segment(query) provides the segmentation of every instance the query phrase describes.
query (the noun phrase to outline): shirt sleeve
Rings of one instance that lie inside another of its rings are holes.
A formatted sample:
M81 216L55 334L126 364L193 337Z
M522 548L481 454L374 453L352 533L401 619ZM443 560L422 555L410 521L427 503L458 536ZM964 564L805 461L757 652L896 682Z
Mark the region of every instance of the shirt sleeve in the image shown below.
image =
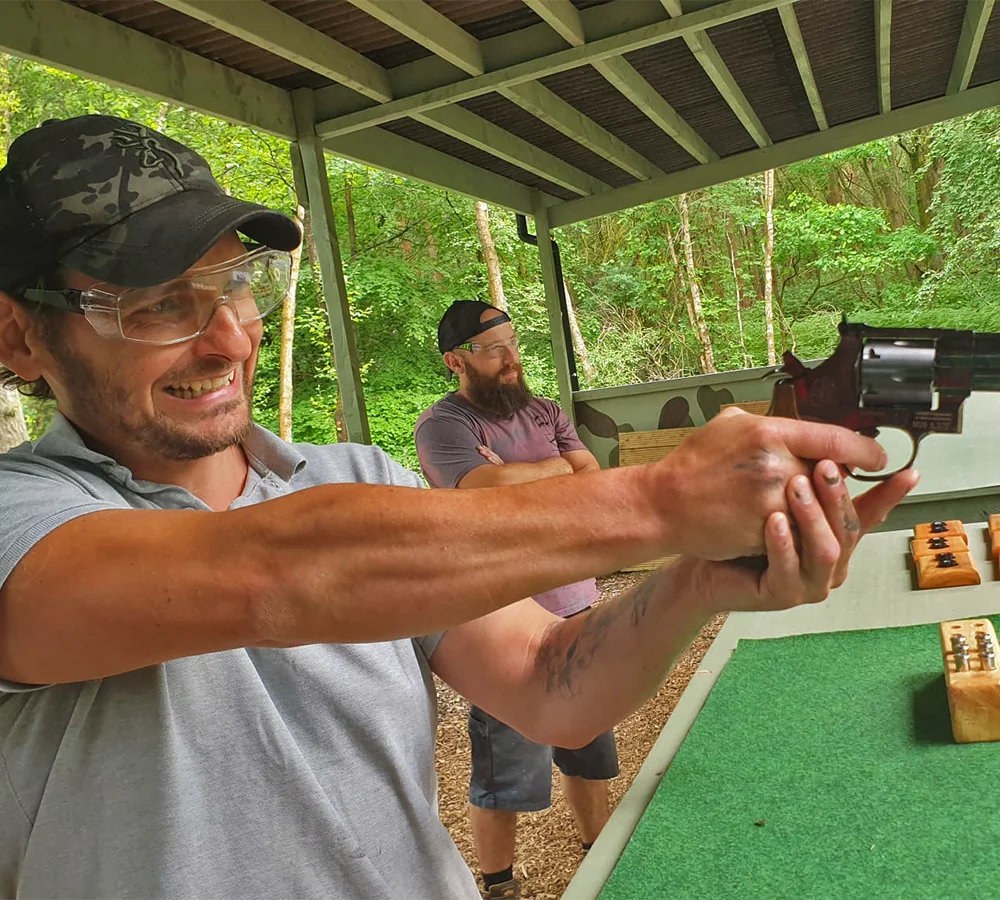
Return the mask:
M415 434L415 442L422 469L432 488L456 488L464 476L477 467L490 464L476 449L482 442L469 425L459 420L440 416L433 416L421 424Z
M103 510L123 508L96 497L71 478L60 474L56 468L10 456L0 456L0 588L27 553L40 541L57 528L80 516ZM18 684L0 680L0 694L38 689L43 686Z
M555 434L557 447L560 453L588 449L584 443L580 440L574 426L568 417L557 404L553 404L556 415Z

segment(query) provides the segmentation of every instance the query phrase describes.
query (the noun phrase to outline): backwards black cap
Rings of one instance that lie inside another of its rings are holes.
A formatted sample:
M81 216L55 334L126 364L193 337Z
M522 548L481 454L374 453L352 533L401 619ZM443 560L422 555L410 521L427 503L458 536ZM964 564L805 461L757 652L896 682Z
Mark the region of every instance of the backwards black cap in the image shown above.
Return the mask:
M496 326L511 321L506 313L491 305L477 300L460 300L452 303L440 321L438 327L438 350L443 354L467 342L473 337ZM492 310L497 315L481 322L480 320L483 313Z
M278 211L227 196L214 178L206 161L186 146L140 124L112 116L90 115L48 122L18 137L10 147L6 165L0 172L0 289L11 289L36 278L58 264L125 287L144 287L170 280L190 267L227 233L237 230L255 241L278 250L293 250L301 241L295 221Z

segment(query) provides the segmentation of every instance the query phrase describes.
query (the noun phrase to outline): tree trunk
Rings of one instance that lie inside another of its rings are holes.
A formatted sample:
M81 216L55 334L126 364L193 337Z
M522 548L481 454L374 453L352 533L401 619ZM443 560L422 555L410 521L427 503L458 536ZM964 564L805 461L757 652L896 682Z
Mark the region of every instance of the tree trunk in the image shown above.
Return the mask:
M679 262L674 242L674 238L668 223L666 227L668 248L676 276L675 284L679 283L680 287L679 299L683 300L692 332L697 333L697 323L690 293L687 288L684 271ZM703 346L699 343L699 364L702 370L705 371L706 363Z
M401 248L405 259L410 260L413 255L413 241L404 236L409 229L410 224L404 215L397 218L397 226L401 240Z
M575 301L567 281L563 278L563 284L565 295L567 317L571 333L574 352L577 361L583 371L585 377L589 383L594 380L596 373L589 356L589 352L584 340L575 312Z
M508 307L503 288L500 266L494 240L490 229L488 208L485 202L476 201L475 210L477 230L487 268L491 304L500 309L506 311Z
M682 237L685 255L688 285L691 295L691 308L695 322L696 330L702 346L704 363L703 368L705 375L717 372L711 338L704 315L701 299L701 293L694 262L688 211L687 196L684 192L679 198L681 213Z
M773 287L773 268L772 264L774 240L773 211L774 189L774 169L767 169L764 174L763 186L765 214L765 236L763 248L764 258L764 296L768 365L775 365L777 359L775 343L774 322Z
M747 350L742 319L743 297L740 274L738 268L734 237L734 226L731 216L726 222L726 236L728 244L730 260L734 279L736 298L736 309L739 338L744 367L748 368L752 367L752 360Z
M27 430L19 395L16 391L0 388L0 454L22 443L28 439Z
M352 196L352 188L349 173L345 172L344 192L345 196L345 205L348 231L349 253L349 259L352 263L357 255L357 247L355 215Z
M302 255L302 243L291 253L291 267L289 288L283 303L279 370L280 371L279 406L279 436L290 443L292 439L293 365L293 350L296 302L296 293ZM296 219L302 228L306 212L302 206L297 206Z
M433 231L429 221L425 223L427 242L428 255L434 267L432 277L435 282L442 282L444 278L443 274L437 269L438 250Z
M0 452L4 452L28 439L19 392L0 388ZM0 158L6 158L6 153L10 143L13 91L11 74L9 70L11 59L0 54Z
M156 120L156 130L162 133L166 127L166 122L170 109L170 104L164 102L159 105Z

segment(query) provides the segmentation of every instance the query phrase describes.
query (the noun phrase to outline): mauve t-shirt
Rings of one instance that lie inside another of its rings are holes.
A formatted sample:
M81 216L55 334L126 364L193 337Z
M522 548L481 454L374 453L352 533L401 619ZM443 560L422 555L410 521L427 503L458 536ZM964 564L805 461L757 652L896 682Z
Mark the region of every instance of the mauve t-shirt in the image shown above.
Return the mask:
M414 431L415 441L423 473L431 485L438 488L455 488L466 474L481 465L491 465L476 449L481 445L488 447L506 462L535 462L559 456L563 452L587 449L577 436L574 426L556 403L546 398L534 398L527 407L508 420L496 419L455 393L446 396L426 410L417 420ZM581 611L596 602L598 594L594 578L535 595L534 599L552 613L565 617Z

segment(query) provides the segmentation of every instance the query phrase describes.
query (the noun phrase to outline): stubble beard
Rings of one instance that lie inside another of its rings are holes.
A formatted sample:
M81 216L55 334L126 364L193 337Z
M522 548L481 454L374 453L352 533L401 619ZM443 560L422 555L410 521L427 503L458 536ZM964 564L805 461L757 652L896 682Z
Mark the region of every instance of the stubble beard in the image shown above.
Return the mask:
M182 425L155 411L151 417L136 410L127 391L107 378L99 376L80 358L63 346L60 356L60 364L65 382L74 388L74 409L86 415L88 421L102 424L103 434L94 434L98 440L111 438L118 444L126 443L142 449L147 455L169 462L191 461L208 457L242 443L254 428L250 403L253 379L248 369L243 366L243 396L212 408L201 420ZM206 425L219 418L230 420L227 427L206 429Z

